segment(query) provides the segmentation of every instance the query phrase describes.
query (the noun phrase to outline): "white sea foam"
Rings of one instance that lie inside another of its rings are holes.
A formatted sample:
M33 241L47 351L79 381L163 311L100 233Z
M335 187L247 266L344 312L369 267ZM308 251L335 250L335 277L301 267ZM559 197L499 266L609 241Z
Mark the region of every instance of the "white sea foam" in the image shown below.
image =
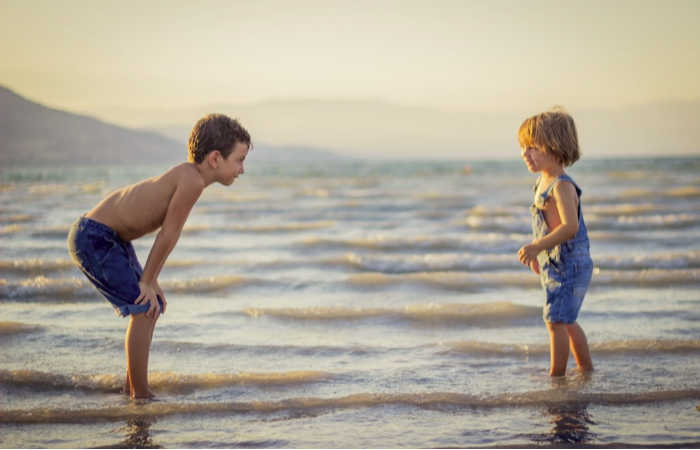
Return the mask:
M529 238L529 234L479 233L466 235L437 237L424 235L398 236L394 234L377 234L362 238L341 238L313 237L305 239L298 244L300 247L325 250L332 249L346 249L353 250L357 249L379 251L402 251L419 250L426 251L456 250L479 251L494 253L517 250Z
M405 393L358 393L340 397L297 397L276 401L175 403L157 402L100 408L60 409L41 408L21 410L6 410L0 417L0 423L12 424L105 422L120 421L142 417L164 417L176 415L219 414L272 414L284 411L295 413L306 413L379 407L393 405L434 410L444 408L451 410L462 409L520 408L538 406L562 406L574 404L629 405L655 404L659 402L700 399L700 390L694 389L634 392L630 393L602 392L586 392L553 389L549 390L499 394L491 396L478 396L455 392Z
M85 278L49 278L42 275L32 278L25 279L18 281L9 281L5 279L0 279L0 299L27 300L40 298L48 300L85 299L94 299L101 298L90 282ZM242 287L252 284L265 284L265 280L258 280L240 276L219 275L203 278L194 278L186 281L172 280L164 280L159 283L166 292L181 293L202 293L218 291L236 287Z
M645 355L660 354L695 354L700 353L700 340L659 339L642 339L638 340L595 342L588 343L593 356L600 355L618 355L641 354ZM549 346L545 344L508 344L473 341L462 341L448 344L447 347L452 351L473 355L498 357L511 356L545 355L549 354Z
M334 375L327 372L313 371L298 371L263 373L243 372L227 374L223 373L186 374L154 371L149 373L149 387L156 391L175 393L189 392L197 390L243 385L262 386L291 386L322 381L330 378ZM0 383L17 388L25 387L42 390L78 390L108 392L119 392L123 387L124 379L122 375L108 374L86 375L68 375L30 370L6 370L0 369Z
M452 290L474 290L506 286L533 287L539 286L539 278L530 272L524 270L516 272L481 272L477 273L455 272L439 272L399 274L361 273L349 276L347 282L352 286L366 288L388 287L403 284L415 285ZM595 269L593 274L592 285L597 286L611 285L654 286L662 286L684 284L697 284L700 280L700 269L674 269L670 270L654 269L635 271L628 271Z
M27 258L29 259L0 260L0 271L26 273L46 273L68 269L73 267L76 265L70 260L57 258L53 259L37 258Z
M263 316L268 316L280 319L326 321L339 320L361 320L381 317L431 323L492 325L509 322L516 319L537 317L541 316L541 308L517 304L509 302L491 302L475 304L426 304L412 305L401 308L366 308L330 307L282 308L248 308L243 311L248 315L255 318Z
M7 214L5 215L0 215L0 224L14 224L30 222L36 218L30 214Z
M28 333L36 331L41 329L41 327L34 325L17 322L10 322L4 321L0 323L0 336L7 336L11 335Z

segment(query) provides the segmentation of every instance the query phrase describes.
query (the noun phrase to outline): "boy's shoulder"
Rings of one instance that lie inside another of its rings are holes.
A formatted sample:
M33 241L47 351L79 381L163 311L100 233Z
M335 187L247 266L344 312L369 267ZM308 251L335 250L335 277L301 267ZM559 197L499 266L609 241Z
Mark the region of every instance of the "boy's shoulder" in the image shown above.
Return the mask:
M204 189L206 183L194 164L188 162L184 162L173 167L166 172L163 176L172 179L178 185L183 185L188 187Z
M580 194L580 190L574 181L568 176L558 178L554 183L552 189L553 195L564 198L571 198L576 199Z

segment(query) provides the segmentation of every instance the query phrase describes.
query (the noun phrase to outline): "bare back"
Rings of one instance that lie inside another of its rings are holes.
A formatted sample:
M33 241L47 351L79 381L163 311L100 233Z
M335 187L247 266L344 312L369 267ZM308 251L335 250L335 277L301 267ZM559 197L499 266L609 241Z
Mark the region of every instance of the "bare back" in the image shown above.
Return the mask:
M116 231L120 238L126 241L131 241L154 231L162 226L172 198L179 183L188 182L201 183L201 178L195 166L191 163L184 163L172 168L163 174L119 189L111 193L88 213L87 217L107 225Z

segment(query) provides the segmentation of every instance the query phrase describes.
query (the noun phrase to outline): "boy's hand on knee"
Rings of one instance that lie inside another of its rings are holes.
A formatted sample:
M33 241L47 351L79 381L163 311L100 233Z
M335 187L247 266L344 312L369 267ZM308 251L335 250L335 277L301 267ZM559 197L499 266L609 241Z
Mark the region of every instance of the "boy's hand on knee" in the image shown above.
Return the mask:
M160 305L157 296L157 292L154 286L139 280L138 286L139 284L140 293L134 304L140 305L144 304L149 303L149 308L146 312L146 317L154 319L157 319L160 314Z

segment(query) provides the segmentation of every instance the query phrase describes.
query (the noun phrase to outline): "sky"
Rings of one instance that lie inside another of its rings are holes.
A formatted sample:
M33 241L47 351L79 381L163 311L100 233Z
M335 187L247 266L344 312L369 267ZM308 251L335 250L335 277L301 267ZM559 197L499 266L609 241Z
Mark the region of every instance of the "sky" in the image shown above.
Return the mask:
M621 107L671 101L697 101L700 97L700 1L480 1L270 1L138 1L68 0L62 1L0 0L0 83L30 99L54 107L94 115L134 127L134 111L173 111L218 104L249 105L274 100L366 100L441 110L499 113L536 112L556 104L574 110Z

